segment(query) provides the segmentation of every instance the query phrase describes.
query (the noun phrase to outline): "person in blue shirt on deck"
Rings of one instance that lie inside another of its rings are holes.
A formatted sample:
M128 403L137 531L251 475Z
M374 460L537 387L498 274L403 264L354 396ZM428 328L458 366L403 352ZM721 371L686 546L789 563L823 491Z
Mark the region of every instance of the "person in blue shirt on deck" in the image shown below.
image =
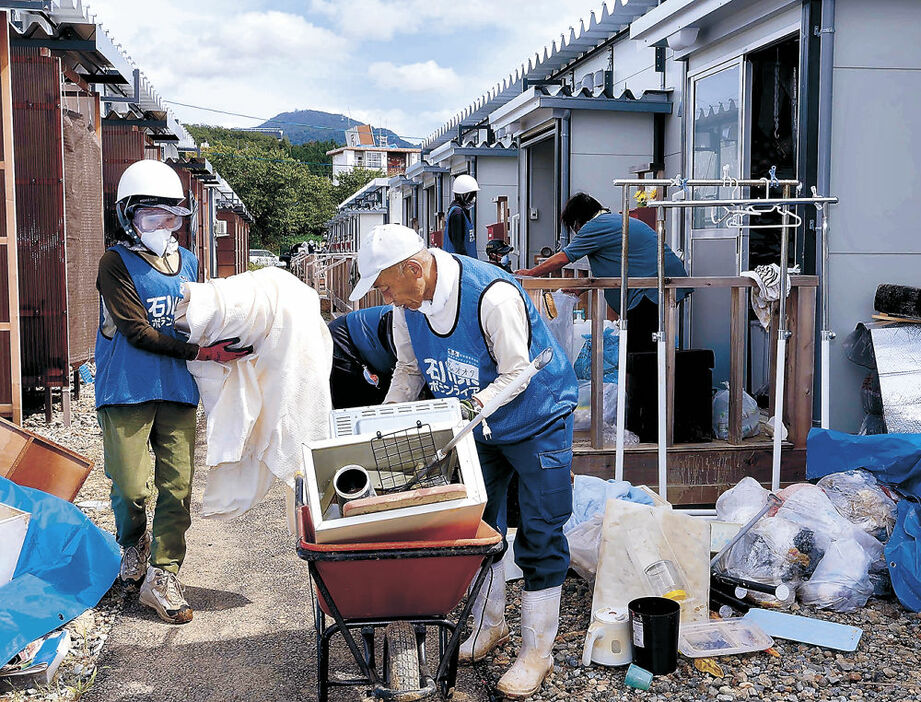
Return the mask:
M573 236L569 244L561 251L532 268L518 270L516 274L526 276L545 276L583 257L587 256L593 277L621 277L622 215L611 212L593 197L585 193L577 193L568 200L561 215L561 225L569 229ZM655 351L652 335L658 328L658 291L654 289L630 289L627 306L628 340L628 351ZM637 218L630 218L628 249L628 277L655 277L657 273L657 236L654 230ZM665 254L665 278L688 276L684 264L666 243ZM604 294L609 307L617 314L620 310L620 289L607 289ZM675 298L679 301L691 293L691 289L679 289Z

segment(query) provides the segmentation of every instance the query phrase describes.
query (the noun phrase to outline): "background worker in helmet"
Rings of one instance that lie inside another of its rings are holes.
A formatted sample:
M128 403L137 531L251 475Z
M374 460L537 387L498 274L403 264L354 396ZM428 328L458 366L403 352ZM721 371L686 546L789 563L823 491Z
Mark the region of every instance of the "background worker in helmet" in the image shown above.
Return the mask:
M176 328L174 316L183 283L198 280L198 261L191 252L179 246L173 234L191 212L180 204L184 198L181 182L171 167L158 161L144 160L128 166L118 183L116 213L121 229L119 242L105 252L99 263L97 287L101 295L100 320L95 349L97 418L103 433L105 473L112 480L111 499L116 525L116 538L123 551L120 578L128 586L141 586L140 601L151 607L168 623L190 622L193 612L185 599L177 575L185 555L185 532L189 529L198 389L185 364L189 360L232 361L251 352L251 348L233 349L233 340L223 340L205 348L186 342L187 337ZM150 540L144 503L150 495L148 443L155 453L153 481L158 491Z
M357 256L360 279L349 299L359 299L375 286L386 302L394 304L393 333L398 361L386 402L413 401L425 384L435 397L457 397L468 416L502 392L544 349L553 348L553 360L489 417L491 436L487 437L481 425L473 431L487 495L483 519L504 535L507 527L507 492L513 475L518 474L519 527L514 545L516 562L523 572L525 583L521 601L521 647L514 663L498 682L496 689L508 698L524 698L536 692L553 666L553 644L558 628L562 587L569 565L569 553L562 527L572 514L571 468L573 417L577 396L576 376L564 352L514 277L495 266L438 249L427 249L415 231L398 224L377 225L363 240ZM467 663L481 659L510 636L505 617L505 577L501 560L494 566L473 607L473 634L460 647L460 660Z
M507 244L504 240L494 239L488 242L486 248L486 252L489 262L500 267L507 272L512 273L509 255L513 249L512 245Z
M340 316L327 324L333 339L333 361L330 382L333 409L378 405L383 402L389 389L397 358L392 335L393 306L388 305L360 309Z
M452 186L453 200L447 211L445 229L443 240L443 249L449 253L457 253L474 258L478 258L475 229L471 216L471 208L476 198L479 187L477 182L472 176L464 174L455 178Z

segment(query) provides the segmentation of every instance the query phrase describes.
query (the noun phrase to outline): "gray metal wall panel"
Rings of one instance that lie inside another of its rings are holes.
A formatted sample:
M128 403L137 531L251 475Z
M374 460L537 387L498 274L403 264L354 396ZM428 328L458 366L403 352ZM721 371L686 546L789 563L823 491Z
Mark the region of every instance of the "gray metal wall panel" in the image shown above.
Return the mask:
M494 201L497 196L508 196L509 218L517 212L517 159L509 157L482 157L477 157L477 179L480 189L477 198L476 214L477 218L476 227L477 245L479 257L485 261L485 248L487 241L486 226L496 222L496 207Z
M831 383L831 428L856 432L863 417L858 391L865 372L844 358L842 341L858 322L871 318L874 291L881 282L921 285L921 244L910 217L917 201L916 192L921 170L921 113L917 108L917 96L921 91L921 44L917 40L921 4L902 0L883 0L870 4L849 0L839 0L836 9L835 59L832 131L831 192L840 198L840 204L831 210L829 283L831 327L839 336L832 344Z
M918 40L921 23L921 4L915 0L875 0L871 2L852 0L836 0L836 22L834 63L838 67L846 66L883 67L917 67L921 62L921 44Z
M845 254L832 255L829 262L831 293L831 327L837 334L837 339L832 342L831 385L831 427L843 431L856 431L863 417L859 396L859 386L865 374L864 370L845 359L843 349L843 341L859 321L869 320L873 312L873 299L877 285L886 282L917 286L921 283L921 254L894 253L885 255Z
M921 92L921 71L887 70L835 69L832 129L832 192L842 200L833 211L830 223L834 228L828 241L833 252L921 252L921 240L914 226L908 226L905 217L917 207L918 184L921 179L921 113L918 108L918 96ZM878 180L885 176L884 185Z
M713 373L713 381L715 385L729 378L730 344L730 320L731 314L729 289L698 290L688 299L692 306L690 348L713 349L715 356L715 365ZM689 273L693 276L720 276L731 275L730 271L735 269L736 252L735 239L707 239L697 238L692 243L692 267Z

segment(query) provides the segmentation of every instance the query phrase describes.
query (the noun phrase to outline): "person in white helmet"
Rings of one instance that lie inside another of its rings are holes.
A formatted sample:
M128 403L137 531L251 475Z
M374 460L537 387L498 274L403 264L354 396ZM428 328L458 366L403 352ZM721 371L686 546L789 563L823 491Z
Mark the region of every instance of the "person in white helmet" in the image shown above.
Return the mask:
M170 166L152 159L130 164L119 181L115 209L120 228L118 243L106 251L99 262L97 285L101 297L100 318L95 350L97 418L103 433L105 473L112 480L111 499L116 525L116 538L123 552L119 579L129 587L141 586L140 601L156 610L161 619L174 624L191 621L194 612L185 599L177 575L185 555L185 532L189 529L198 390L185 362L189 360L231 361L251 353L252 348L234 348L235 339L223 340L204 348L190 343L173 322L183 283L198 280L198 261L191 252L179 246L173 234L191 212L180 204L184 198L181 181ZM151 537L147 534L146 501L150 495L148 443L155 453L154 480L157 490Z
M475 230L470 211L480 187L474 177L464 174L455 178L452 187L454 198L446 214L446 221L443 242L443 249L449 253L457 253L474 258L478 258Z

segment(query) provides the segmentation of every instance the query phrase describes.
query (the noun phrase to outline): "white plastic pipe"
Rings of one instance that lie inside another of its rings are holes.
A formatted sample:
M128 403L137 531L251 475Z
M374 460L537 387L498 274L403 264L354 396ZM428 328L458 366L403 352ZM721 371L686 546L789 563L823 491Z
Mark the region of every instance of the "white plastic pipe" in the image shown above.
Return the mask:
M623 480L624 468L626 389L626 373L628 334L623 316L619 321L619 347L618 370L617 406L616 435L615 480Z
M667 407L666 384L666 343L661 334L657 342L657 355L658 371L657 375L658 433L657 451L658 469L659 495L663 500L667 500Z
M823 332L821 342L821 412L820 425L822 429L829 429L830 405L830 336L827 332Z
M775 376L774 426L771 489L775 491L779 490L780 484L781 448L783 431L784 397L786 339L783 330L778 333Z

